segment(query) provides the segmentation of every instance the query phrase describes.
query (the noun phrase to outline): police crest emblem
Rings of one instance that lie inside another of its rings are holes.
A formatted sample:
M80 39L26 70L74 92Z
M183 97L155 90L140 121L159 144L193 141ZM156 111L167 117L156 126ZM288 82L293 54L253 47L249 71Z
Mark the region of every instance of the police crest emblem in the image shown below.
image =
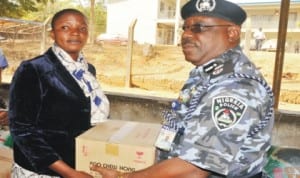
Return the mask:
M210 12L214 10L216 5L216 4L215 0L197 0L196 5L196 9L200 12Z
M241 119L245 112L247 108L247 105L238 99L234 97L228 96L219 96L221 97L217 97L213 98L212 103L212 117L215 124L219 130L223 131L228 129L234 126Z

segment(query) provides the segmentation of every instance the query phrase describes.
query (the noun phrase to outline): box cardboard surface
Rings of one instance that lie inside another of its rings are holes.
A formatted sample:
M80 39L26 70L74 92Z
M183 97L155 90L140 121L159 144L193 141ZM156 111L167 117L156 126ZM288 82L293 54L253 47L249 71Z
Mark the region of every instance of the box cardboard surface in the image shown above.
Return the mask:
M124 172L129 172L139 170L150 166L155 162L156 150L154 144L158 136L161 126L160 124L127 121L115 120L109 120L99 124L90 129L76 138L76 170L86 171L96 177L102 177L89 169L90 165L96 164L106 168L109 168Z

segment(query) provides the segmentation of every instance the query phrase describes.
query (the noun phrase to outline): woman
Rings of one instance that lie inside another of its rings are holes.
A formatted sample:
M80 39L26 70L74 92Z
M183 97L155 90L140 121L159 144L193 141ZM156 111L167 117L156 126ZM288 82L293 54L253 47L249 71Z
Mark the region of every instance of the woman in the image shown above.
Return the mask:
M75 138L99 121L107 119L109 111L109 103L106 97L103 93L94 75L95 70L92 65L88 65L81 51L88 39L88 24L87 19L80 11L73 9L64 9L54 15L51 24L52 30L50 34L54 42L53 46L42 55L30 60L24 61L16 71L12 81L10 90L9 107L10 128L14 143L14 159L15 163L13 167L12 177L35 177L39 178L43 177L88 178L93 177L87 173L75 170L74 168L75 156Z

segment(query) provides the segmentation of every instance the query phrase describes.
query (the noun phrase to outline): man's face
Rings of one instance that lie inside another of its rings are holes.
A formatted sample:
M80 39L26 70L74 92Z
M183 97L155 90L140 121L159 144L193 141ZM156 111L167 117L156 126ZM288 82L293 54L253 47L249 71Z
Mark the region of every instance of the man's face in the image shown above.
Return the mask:
M58 18L54 24L54 29L52 29L51 34L52 39L54 40L57 45L63 49L75 60L76 60L80 52L86 43L88 38L88 25L86 20L82 15L74 13L67 13Z
M220 19L212 17L198 16L193 16L186 19L183 26L183 30L181 42L183 52L186 60L197 66L204 64L213 58L218 56L224 52L229 49L228 30L233 24L227 21Z

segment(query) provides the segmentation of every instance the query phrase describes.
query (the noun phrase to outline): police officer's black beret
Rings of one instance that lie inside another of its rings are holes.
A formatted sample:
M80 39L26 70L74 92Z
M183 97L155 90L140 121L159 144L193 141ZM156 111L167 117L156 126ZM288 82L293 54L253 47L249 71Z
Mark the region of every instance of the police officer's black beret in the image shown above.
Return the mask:
M215 17L230 21L238 25L241 25L245 20L247 16L246 12L239 6L237 4L224 0L191 0L188 2L182 7L181 12L181 17L184 19L188 18L188 17L197 15L204 16L208 16Z

